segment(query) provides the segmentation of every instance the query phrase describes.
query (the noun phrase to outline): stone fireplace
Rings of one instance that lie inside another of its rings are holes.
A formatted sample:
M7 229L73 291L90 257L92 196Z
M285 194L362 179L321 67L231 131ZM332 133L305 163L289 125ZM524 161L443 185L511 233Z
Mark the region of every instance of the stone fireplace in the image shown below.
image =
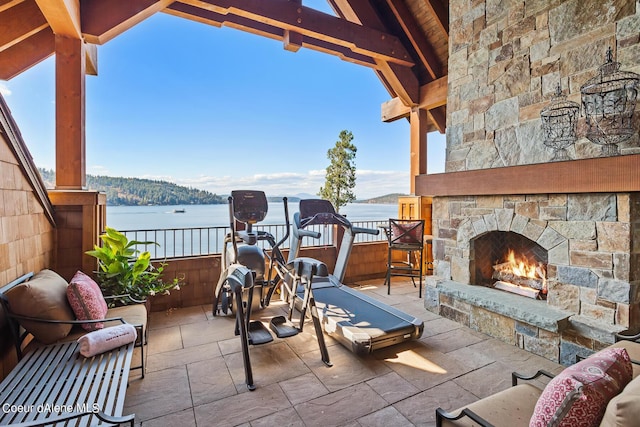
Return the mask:
M434 275L427 278L425 289L425 307L455 321L563 364L574 364L576 355L587 355L613 342L617 332L640 332L640 154L638 106L634 120L635 135L619 147L619 155L606 158L599 147L587 139L584 116L577 121L577 140L567 150L570 160L554 161L554 153L545 146L540 115L559 83L568 99L580 104L580 86L594 76L610 45L623 68L640 74L640 42L637 31L640 20L640 2L619 0L551 1L526 2L489 0L483 1L450 0L450 48L447 117L447 146L446 173L417 176L415 194L433 197L432 220ZM495 282L509 281L512 275L494 277L494 266L504 263L510 248L519 257L530 261L544 276L533 280L514 278L519 285L533 285L534 291L526 291L529 297L495 288Z
M521 195L435 198L433 217L436 223L434 234L439 237L434 241L435 275L427 279L425 303L427 308L466 325L561 363L573 363L576 354L586 354L612 342L615 333L638 328L638 292L640 213L640 197L639 193L601 194L583 194ZM506 246L546 264L547 298L533 299L492 289L491 266L504 255Z

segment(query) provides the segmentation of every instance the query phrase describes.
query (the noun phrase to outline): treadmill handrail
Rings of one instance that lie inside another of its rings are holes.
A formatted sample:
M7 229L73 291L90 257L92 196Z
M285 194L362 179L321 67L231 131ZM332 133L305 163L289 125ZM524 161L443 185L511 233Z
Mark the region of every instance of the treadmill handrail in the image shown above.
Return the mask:
M336 214L327 212L321 212L316 214L312 217L308 217L300 219L299 225L303 228L309 225L321 224L324 225L329 224L333 224L340 225L346 228L352 228L350 221L340 214Z
M358 234L362 233L364 234L379 235L380 231L379 229L373 229L358 227L352 227L352 233L354 234Z

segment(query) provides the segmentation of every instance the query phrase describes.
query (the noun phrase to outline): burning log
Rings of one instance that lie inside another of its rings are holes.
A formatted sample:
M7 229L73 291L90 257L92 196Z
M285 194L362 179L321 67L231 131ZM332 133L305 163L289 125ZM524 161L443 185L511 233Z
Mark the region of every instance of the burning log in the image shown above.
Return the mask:
M521 286L506 282L498 281L494 284L495 288L531 298L536 299L539 297L540 290L533 289L528 287Z
M510 263L506 262L507 263L498 264L493 266L494 272L491 278L501 281L508 282L515 285L528 287L539 291L545 289L545 280L541 278L526 277L515 274L509 269Z

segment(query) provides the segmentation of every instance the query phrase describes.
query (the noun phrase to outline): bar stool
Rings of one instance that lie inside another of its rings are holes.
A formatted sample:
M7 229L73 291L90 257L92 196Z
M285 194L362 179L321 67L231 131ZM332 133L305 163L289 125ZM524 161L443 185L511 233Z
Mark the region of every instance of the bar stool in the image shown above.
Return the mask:
M388 289L388 294L390 294L391 276L411 277L414 287L416 287L415 277L419 279L419 297L422 298L423 262L424 230L424 220L412 220L390 219L387 231L388 245L388 253L386 282ZM394 261L393 257L395 252L403 252L406 256L406 260Z

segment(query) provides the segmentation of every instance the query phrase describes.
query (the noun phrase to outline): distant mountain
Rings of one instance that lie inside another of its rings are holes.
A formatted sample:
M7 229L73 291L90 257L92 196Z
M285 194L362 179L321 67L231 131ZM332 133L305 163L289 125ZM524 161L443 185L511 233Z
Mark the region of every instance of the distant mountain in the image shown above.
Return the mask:
M207 191L181 186L166 181L132 178L101 176L87 175L87 185L90 190L106 192L108 205L174 205L197 204L227 204L227 196L215 194ZM399 197L405 194L394 193L369 199L358 200L354 203L387 204L396 204ZM46 187L55 188L55 171L38 168ZM310 199L319 198L319 196L306 193L299 193L287 197L288 201L295 203L303 199ZM267 196L268 202L281 202L284 196Z
M368 199L357 200L353 203L372 204L397 204L399 197L405 196L405 194L399 193L394 193ZM302 199L315 199L320 197L318 196L304 193L300 193L294 196L287 196L288 202L298 202ZM281 202L283 196L268 196L267 198L269 202Z
M319 198L319 196L306 193L298 193L294 195L286 195L288 202L298 202L302 199L314 199ZM281 202L284 196L267 196L268 201L271 202Z
M90 190L106 192L108 205L173 205L196 204L218 204L227 203L226 199L210 192L182 186L165 181L144 179L87 175L87 186ZM47 188L53 188L55 184L55 171L38 168Z
M407 195L400 193L393 193L373 198L361 200L358 200L354 203L377 204L398 204L398 198Z

